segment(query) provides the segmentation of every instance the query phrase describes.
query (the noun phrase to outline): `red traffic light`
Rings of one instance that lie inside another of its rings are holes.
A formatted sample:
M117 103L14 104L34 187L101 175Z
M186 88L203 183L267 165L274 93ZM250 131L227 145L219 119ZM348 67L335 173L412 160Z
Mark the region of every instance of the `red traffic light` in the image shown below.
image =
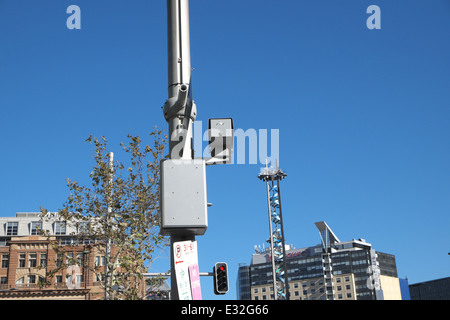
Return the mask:
M227 264L224 262L219 262L217 263L216 263L213 269L214 279L214 293L220 295L226 294L228 291L228 277Z

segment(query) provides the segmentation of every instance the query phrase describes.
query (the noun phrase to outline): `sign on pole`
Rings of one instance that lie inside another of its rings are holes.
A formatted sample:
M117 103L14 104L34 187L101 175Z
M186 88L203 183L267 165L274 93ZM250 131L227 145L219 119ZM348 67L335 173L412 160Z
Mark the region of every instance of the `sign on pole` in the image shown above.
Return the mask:
M179 298L181 300L201 300L201 294L199 272L198 262L197 241L182 241L173 243L174 249L174 259L176 279Z
M199 273L199 269L198 264L194 264L196 265L190 265L189 267L189 271L191 288L192 296L193 300L202 300L201 294L201 290Z

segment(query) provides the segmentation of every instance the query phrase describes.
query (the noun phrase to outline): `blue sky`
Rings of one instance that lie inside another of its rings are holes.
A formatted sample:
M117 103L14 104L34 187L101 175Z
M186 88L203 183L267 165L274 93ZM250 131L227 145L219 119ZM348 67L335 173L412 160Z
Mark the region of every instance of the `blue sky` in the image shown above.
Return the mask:
M449 276L450 132L450 19L450 2L446 0L318 0L246 1L191 0L191 43L194 95L198 110L197 120L206 127L208 118L233 117L235 128L279 130L280 166L289 176L281 184L286 241L298 248L319 244L320 238L314 222L325 220L342 241L364 237L376 250L396 255L399 276L413 283ZM123 156L119 144L129 134L146 137L153 127L168 128L160 109L167 98L166 1L38 0L0 0L0 174L0 216L14 216L16 212L39 211L40 206L57 211L67 198L66 177L86 184L93 164L90 145L84 141L89 135L106 136L116 158ZM209 227L205 235L198 238L200 272L208 272L216 261L229 262L231 291L223 297L213 296L211 278L202 278L202 294L205 299L236 299L235 282L239 262L249 264L254 245L262 245L269 236L265 184L256 178L263 163L251 164L220 165L207 167L208 201L214 204L209 210ZM67 7L73 3L81 8L81 31L66 28ZM374 4L381 8L381 30L368 30L366 8ZM165 272L169 265L168 251L163 252L151 272Z

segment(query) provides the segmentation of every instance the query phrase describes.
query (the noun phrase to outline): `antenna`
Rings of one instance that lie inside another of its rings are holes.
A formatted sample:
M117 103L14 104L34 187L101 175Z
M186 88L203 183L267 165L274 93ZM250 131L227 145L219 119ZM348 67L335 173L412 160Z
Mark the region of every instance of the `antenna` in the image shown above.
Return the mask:
M266 160L266 167L262 168L261 172L258 176L259 179L266 182L268 205L269 227L270 236L269 239L271 256L274 292L276 293L275 300L289 300L290 298L288 279L287 275L286 250L283 224L281 204L280 181L288 175L279 169L277 159L275 169L271 166L269 170L267 158Z

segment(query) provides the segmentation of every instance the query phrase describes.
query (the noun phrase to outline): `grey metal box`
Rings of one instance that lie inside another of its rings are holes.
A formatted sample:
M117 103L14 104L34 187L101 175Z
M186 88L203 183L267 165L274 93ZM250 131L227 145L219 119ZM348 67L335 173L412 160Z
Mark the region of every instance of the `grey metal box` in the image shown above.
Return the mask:
M210 143L213 138L229 139L233 139L233 130L234 130L232 118L219 118L217 119L209 119L209 137Z
M161 234L165 235L189 232L196 235L203 235L208 227L207 212L206 174L205 161L202 159L188 160L174 159L161 161L160 168L161 179L160 180L160 203L161 225Z
M230 163L233 150L234 130L233 122L232 118L220 118L216 119L209 119L209 146L212 158L222 159L227 160L222 163Z

